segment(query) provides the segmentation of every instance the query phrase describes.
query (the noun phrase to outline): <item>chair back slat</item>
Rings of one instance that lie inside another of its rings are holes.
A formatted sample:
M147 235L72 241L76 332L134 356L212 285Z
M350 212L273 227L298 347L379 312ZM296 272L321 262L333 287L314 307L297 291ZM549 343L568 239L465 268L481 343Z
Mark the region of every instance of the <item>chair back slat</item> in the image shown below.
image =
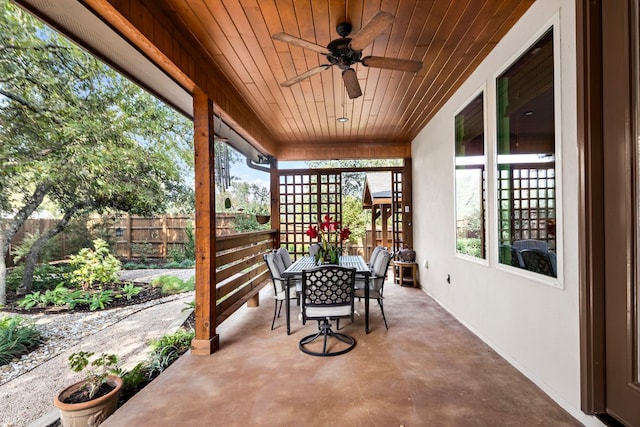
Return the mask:
M354 299L355 269L334 265L326 265L302 271L302 310L303 320L310 319L349 317L353 319L354 305Z

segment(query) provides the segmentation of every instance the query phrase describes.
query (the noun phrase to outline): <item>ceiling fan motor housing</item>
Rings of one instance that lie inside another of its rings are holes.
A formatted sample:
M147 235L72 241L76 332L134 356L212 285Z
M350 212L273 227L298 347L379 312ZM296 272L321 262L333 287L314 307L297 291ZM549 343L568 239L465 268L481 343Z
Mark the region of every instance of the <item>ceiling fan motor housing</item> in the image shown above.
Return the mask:
M349 45L351 41L351 38L340 38L332 41L327 45L327 49L331 52L327 57L330 63L337 66L343 70L349 69L351 65L360 61L362 56L362 52L351 49Z

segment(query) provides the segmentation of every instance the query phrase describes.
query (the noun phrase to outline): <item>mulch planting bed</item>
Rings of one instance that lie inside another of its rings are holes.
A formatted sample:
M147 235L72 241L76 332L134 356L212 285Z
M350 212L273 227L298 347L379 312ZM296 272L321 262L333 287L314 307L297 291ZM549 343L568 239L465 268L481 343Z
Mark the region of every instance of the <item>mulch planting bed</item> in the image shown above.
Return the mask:
M103 285L102 290L110 290L114 291L111 302L105 306L105 310L116 308L140 304L163 297L161 290L146 283L136 283L135 285L142 289L140 293L128 299L125 294L118 294L123 284L122 282L104 286ZM12 291L7 291L7 302L6 306L0 309L2 311L16 313L49 313L53 314L62 312L75 311L83 312L87 311L91 311L89 305L77 304L73 310L69 310L68 306L49 306L43 307L35 306L27 310L19 306L18 303L25 295L17 295Z

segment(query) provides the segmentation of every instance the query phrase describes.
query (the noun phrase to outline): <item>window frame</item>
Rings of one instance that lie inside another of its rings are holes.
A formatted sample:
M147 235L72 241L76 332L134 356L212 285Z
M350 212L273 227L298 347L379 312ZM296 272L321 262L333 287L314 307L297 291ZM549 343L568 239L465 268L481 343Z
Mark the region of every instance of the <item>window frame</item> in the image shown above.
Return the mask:
M489 162L488 149L488 98L490 95L485 84L466 99L458 109L454 111L452 123L453 133L453 153L452 160L454 197L453 198L453 223L452 227L454 232L453 247L454 256L458 258L480 264L485 266L489 266L492 249L490 223L490 188L491 182L490 177L490 173L492 166ZM457 183L456 145L456 126L455 121L456 117L474 101L480 95L482 95L483 150L484 174L485 196L484 201L484 215L483 222L485 234L484 238L485 250L485 258L478 257L458 252L457 247L458 238L457 237Z
M509 273L559 289L564 289L563 223L563 182L562 147L562 98L561 94L562 82L561 70L562 66L561 59L560 23L559 16L556 14L519 49L494 73L491 85L493 108L488 113L493 121L491 165L487 166L491 168L493 176L491 180L493 204L492 219L492 264L497 270ZM553 57L554 130L555 184L556 234L556 278L524 269L501 263L499 257L500 228L499 223L500 201L498 193L499 189L498 181L500 178L498 166L498 102L497 83L500 76L511 67L537 43L548 31L552 31Z

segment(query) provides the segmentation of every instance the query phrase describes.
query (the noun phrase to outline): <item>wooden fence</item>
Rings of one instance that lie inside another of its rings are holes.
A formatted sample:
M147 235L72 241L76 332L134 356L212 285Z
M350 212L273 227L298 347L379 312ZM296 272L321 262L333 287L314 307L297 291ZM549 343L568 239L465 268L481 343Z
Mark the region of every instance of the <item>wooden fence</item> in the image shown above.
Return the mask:
M184 246L188 240L186 230L188 224L193 224L194 220L193 216L178 216L165 215L149 218L130 216L116 218L98 217L90 218L87 222L87 229L101 222L107 224L107 234L110 241L114 244L113 249L114 255L126 259L140 258L159 259L165 259L170 255L172 249ZM40 235L52 228L58 223L58 219L28 219L11 241L9 253L5 258L6 266L13 267L13 250L25 240L30 235ZM69 242L74 239L70 232L62 232L57 236L53 252L58 260L66 259L79 249ZM233 234L233 224L236 214L232 213L221 213L216 215L216 227L218 236Z

